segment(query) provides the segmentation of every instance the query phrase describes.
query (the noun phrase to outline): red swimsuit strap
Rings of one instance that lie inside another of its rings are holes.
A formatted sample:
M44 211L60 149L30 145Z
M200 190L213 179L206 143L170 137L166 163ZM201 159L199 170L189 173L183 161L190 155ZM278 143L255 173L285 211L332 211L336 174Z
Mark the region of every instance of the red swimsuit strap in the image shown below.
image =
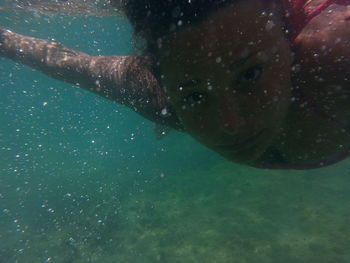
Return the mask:
M289 39L291 40L292 44L298 35L302 30L309 22L313 18L329 7L331 4L346 5L350 5L350 0L324 0L324 2L313 8L309 7L310 0L283 0L285 3L287 11L286 20L287 25L289 32Z

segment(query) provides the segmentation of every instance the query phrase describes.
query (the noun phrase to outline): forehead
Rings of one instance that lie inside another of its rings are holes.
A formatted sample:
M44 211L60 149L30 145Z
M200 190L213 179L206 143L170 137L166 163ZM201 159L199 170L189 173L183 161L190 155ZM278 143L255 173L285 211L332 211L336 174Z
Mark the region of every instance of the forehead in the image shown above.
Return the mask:
M250 49L259 48L262 43L269 43L277 30L275 16L268 17L268 11L262 3L253 5L248 0L249 5L242 1L234 4L221 9L210 16L203 22L168 35L159 40L159 51L161 57L173 59L177 57L210 56L217 52L236 53L245 49ZM173 56L176 52L176 57Z

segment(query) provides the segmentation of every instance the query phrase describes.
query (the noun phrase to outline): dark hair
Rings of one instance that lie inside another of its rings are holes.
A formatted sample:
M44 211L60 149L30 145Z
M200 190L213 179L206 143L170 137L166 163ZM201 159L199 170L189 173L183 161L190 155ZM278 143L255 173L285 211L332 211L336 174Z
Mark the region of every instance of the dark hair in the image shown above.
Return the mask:
M113 0L119 2L123 10L133 27L135 34L146 40L147 46L154 45L157 39L181 27L182 28L193 24L202 20L209 15L225 5L231 3L236 0L122 0L124 1Z

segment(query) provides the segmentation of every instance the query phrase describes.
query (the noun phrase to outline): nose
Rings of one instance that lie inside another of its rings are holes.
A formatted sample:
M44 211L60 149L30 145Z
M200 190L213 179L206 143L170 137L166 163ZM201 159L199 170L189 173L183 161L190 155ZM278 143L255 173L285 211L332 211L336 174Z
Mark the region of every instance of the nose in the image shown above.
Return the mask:
M239 113L238 108L236 103L234 103L234 100L227 97L222 99L222 103L220 113L220 128L224 131L229 134L233 134L237 132L240 127L244 124L244 120L239 116Z

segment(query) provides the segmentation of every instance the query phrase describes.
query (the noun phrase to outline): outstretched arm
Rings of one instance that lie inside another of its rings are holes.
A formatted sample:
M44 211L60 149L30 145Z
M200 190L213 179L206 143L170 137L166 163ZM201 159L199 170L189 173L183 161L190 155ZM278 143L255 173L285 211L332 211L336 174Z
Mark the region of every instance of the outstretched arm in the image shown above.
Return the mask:
M0 56L8 58L12 60L29 66L36 69L53 78L77 85L82 88L95 93L105 98L127 106L144 117L154 122L169 126L178 130L182 130L182 127L174 112L168 104L164 92L160 87L158 82L152 73L150 59L143 56L102 56L94 57L68 48L54 42L23 36L4 29L0 28Z

